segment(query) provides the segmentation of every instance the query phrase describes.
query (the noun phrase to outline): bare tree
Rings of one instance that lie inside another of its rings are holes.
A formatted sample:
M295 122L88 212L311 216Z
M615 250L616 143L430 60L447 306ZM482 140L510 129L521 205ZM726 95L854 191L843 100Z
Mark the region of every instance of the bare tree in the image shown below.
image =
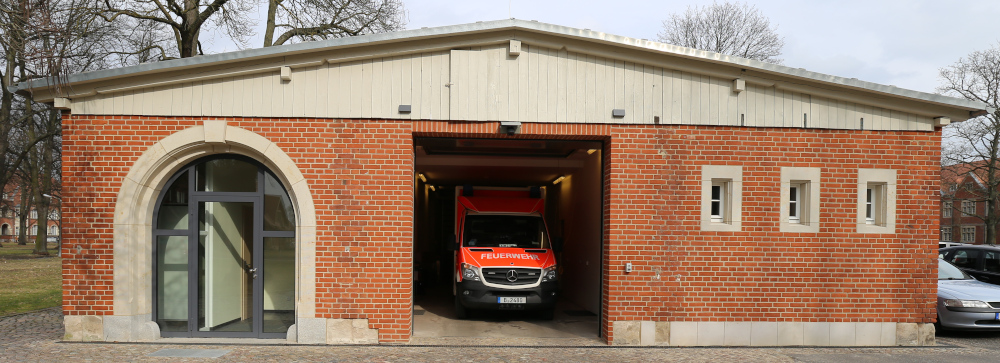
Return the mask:
M162 60L179 58L179 52L174 35L170 28L162 23L129 18L120 17L114 21L107 23L110 32L116 33L114 37L106 37L103 42L96 44L101 48L94 53L107 55L104 59L106 64L104 68L123 67Z
M406 13L402 0L268 0L267 21L264 38L264 47L284 44L295 40L306 41L354 36L366 34L389 32L405 29L406 23Z
M959 123L953 123L945 128L942 155L942 162L947 170L960 170L963 175L970 175L979 179L977 183L966 183L955 186L955 191L946 191L945 198L950 198L957 193L966 200L985 203L985 210L981 213L970 214L962 212L960 208L955 207L958 212L982 220L985 227L986 243L995 243L1000 215L997 207L1000 203L1000 43L987 50L973 52L950 66L940 69L939 74L943 84L936 90L941 93L984 103L992 107L993 111L985 115Z
M255 11L256 3L251 0L102 0L97 11L103 19L109 22L124 21L120 18L138 21L137 25L150 22L168 28L173 35L177 54L182 58L203 54L199 38L206 25L214 25L226 33L238 44L246 46L249 37L254 34L252 30L253 22L248 16ZM160 46L161 54L169 53ZM147 50L155 48L151 45ZM151 27L148 23L144 27Z
M750 5L726 2L721 4L715 3L701 7L688 7L684 14L674 14L663 22L663 29L658 35L659 41L666 43L771 63L780 64L784 40L777 32L777 26L772 26L768 18L757 9Z
M113 64L109 59L107 50L113 48L109 39L116 39L119 33L102 21L98 21L92 10L98 0L15 0L0 3L0 50L4 53L0 63L0 149L0 183L6 190L12 182L16 184L18 219L21 223L19 243L25 243L25 229L32 209L43 209L41 214L46 215L47 202L41 194L57 194L50 186L58 186L58 174L61 121L59 112L48 105L36 103L28 97L13 92L13 85L37 79L45 79L58 90L66 74L104 68ZM36 244L35 253L47 254L45 243ZM46 241L43 233L41 240Z

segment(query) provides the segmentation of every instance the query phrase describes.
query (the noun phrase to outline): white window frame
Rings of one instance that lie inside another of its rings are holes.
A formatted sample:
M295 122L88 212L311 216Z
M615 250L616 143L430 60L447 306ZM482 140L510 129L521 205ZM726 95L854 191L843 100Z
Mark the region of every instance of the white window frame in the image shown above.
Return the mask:
M883 226L885 225L885 197L886 183L876 182L871 182L867 184L865 191L865 224Z
M941 241L950 242L951 242L953 237L952 232L952 227L941 227Z
M965 215L972 216L976 214L976 203L975 201L967 200L963 200L961 203L961 209L963 214Z
M974 243L976 238L976 229L975 225L970 227L961 227L961 234L960 238L962 243Z
M735 166L703 165L701 177L701 230L706 231L742 231L742 166ZM713 199L712 194L713 185L722 187L722 199L717 201L720 205L721 212L713 217L712 212Z
M857 233L896 233L895 215L896 211L896 190L897 174L895 170L889 169L858 169L857 192ZM869 190L873 191L869 202Z
M724 180L713 179L710 194L710 218L713 223L723 223L728 219L726 215L729 208L727 203L730 199L726 197L729 192L730 181L728 179ZM716 191L718 189L720 195L716 196ZM718 209L718 213L715 213L716 209Z
M791 223L801 224L801 220L802 192L806 186L802 183L792 182L788 189L789 200L788 207L788 222Z
M784 232L811 233L818 233L820 216L819 201L821 190L821 168L793 167L781 167L781 173L779 219L779 231ZM794 185L799 190L798 213L798 219L792 218L790 191Z

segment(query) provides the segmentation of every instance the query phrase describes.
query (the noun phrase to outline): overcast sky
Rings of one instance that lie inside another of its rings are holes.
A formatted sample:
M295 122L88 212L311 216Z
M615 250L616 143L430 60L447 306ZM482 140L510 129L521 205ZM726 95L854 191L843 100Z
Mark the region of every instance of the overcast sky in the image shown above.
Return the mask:
M932 93L939 83L938 69L949 65L971 52L988 48L1000 40L1000 1L992 0L853 0L821 1L761 0L747 2L755 6L775 24L786 42L783 52L784 65L812 71ZM433 27L503 19L511 17L579 28L586 28L616 35L655 40L664 20L674 13L683 13L689 5L711 4L712 0L617 0L605 1L583 0L404 0L409 16L408 28ZM255 47L261 43L259 35L250 42Z

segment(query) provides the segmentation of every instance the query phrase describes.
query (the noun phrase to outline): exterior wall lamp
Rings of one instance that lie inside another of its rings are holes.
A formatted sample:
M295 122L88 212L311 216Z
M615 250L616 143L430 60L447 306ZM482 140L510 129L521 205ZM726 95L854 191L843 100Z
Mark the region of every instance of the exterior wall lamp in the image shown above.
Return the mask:
M512 136L520 132L521 123L517 121L501 121L500 124L499 132Z

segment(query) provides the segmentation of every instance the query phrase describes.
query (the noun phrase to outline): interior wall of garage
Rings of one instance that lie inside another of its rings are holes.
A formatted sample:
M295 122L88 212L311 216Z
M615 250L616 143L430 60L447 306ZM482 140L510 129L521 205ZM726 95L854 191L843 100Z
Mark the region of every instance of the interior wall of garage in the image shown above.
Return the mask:
M597 315L600 311L600 284L593 283L601 280L600 271L601 260L603 197L603 188L602 151L597 149L592 153L580 155L584 166L566 177L558 186L559 204L560 218L555 225L561 230L565 248L562 253L562 295L577 305Z

